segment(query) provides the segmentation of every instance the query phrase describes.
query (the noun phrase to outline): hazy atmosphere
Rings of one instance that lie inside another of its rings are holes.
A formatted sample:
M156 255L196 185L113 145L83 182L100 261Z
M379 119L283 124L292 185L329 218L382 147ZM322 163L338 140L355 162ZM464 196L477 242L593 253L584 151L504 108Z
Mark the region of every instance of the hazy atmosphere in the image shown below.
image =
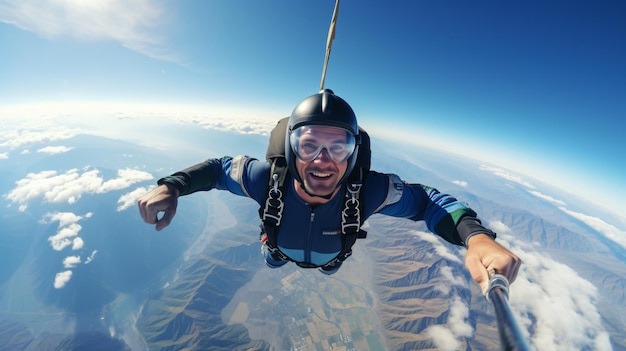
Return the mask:
M558 1L468 2L458 1L406 1L392 2L343 0L340 7L334 43L325 85L350 102L364 125L397 138L408 139L490 161L544 179L621 214L626 211L622 200L626 195L621 176L621 157L626 144L616 123L626 115L626 48L622 43L626 28L622 15L626 10L624 1L584 2ZM226 110L238 116L286 116L299 100L318 91L333 1L214 2L198 1L1 1L0 6L0 109L59 103L65 108L74 103L127 103L135 105L167 104L179 107L200 106L216 114Z
M154 186L156 179L207 158L243 154L264 159L269 131L280 117L286 116L301 99L318 91L333 1L36 1L0 1L0 205L0 345L24 351L103 347L108 350L160 350L193 349L228 350L320 349L397 350L482 350L498 348L497 331L493 311L463 266L464 248L447 244L420 224L375 215L365 224L370 236L358 242L354 254L336 275L329 277L288 265L275 271L265 267L259 251L257 208L252 200L217 191L182 198L173 224L161 233L141 221L136 209L136 199ZM396 173L405 180L434 186L469 203L505 246L517 253L524 262L511 291L511 307L530 342L537 350L625 350L626 224L622 156L626 147L620 122L626 114L625 2L518 1L510 2L414 1L384 2L345 0L341 4L325 86L349 102L372 137L373 170Z

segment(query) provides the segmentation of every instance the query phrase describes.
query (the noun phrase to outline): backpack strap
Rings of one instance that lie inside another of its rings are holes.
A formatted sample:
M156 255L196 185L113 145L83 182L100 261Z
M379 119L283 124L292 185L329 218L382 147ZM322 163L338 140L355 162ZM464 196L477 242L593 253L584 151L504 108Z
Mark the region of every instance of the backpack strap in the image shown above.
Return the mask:
M342 212L342 248L340 252L333 260L322 266L322 268L335 266L337 262L342 262L352 255L352 248L357 239L366 238L367 236L367 232L361 229L362 221L361 213L362 211L362 203L359 198L362 186L361 182L357 183L351 183L347 184L347 190L344 203L344 209Z
M344 208L341 215L342 219L342 247L340 253L333 259L321 267L332 267L338 262L342 262L352 255L352 248L358 238L367 238L367 232L361 229L362 221L361 213L362 209L361 201L359 200L362 184L348 184L346 195L344 198ZM262 220L260 238L261 241L266 244L267 249L278 259L292 261L289 257L283 254L278 247L277 240L279 228L282 218L284 208L283 193L280 183L281 174L273 172L271 185L269 186L268 195L264 206L259 212ZM284 174L281 179L284 181Z
M357 239L363 239L367 237L367 232L361 229L364 220L361 215L363 207L360 197L361 192L368 170L369 172L371 155L369 134L364 130L359 127L361 140L357 162L358 166L353 170L348 179L346 192L344 202L344 209L342 212L342 249L338 256L323 267L332 266L339 262L343 261L352 255L352 248Z
M260 239L266 246L273 255L282 260L290 260L287 256L282 253L278 248L277 242L278 230L281 223L284 209L283 193L284 187L284 183L288 169L285 162L284 158L274 158L272 162L270 170L271 175L268 186L268 194L264 205L259 210L259 215L262 222L261 225Z
M268 193L262 213L260 213L261 219L264 223L273 227L278 227L281 223L284 206L283 197L283 184L287 171L286 167L277 166L277 160L272 163L270 175L272 174L268 188Z
M281 252L277 244L277 238L283 214L285 181L288 169L284 155L284 137L288 122L288 118L282 118L272 131L270 137L270 144L266 153L266 159L271 162L270 177L268 184L268 194L264 205L259 208L259 215L262 222L261 227L260 240L266 244L268 250L278 259L294 261ZM363 223L362 210L362 203L360 195L364 180L369 170L371 154L369 137L366 131L360 128L361 143L357 160L357 166L348 177L346 193L344 199L344 208L341 215L342 249L336 257L322 267L332 266L350 257L352 253L352 247L358 238L366 238L367 232L360 228Z

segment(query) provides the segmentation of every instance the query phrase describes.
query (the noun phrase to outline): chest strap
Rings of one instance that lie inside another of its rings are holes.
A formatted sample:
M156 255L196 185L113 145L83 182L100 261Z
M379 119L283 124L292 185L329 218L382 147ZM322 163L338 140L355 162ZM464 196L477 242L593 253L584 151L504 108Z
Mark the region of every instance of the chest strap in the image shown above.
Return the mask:
M270 252L277 258L283 260L294 261L279 250L277 243L278 233L282 219L284 208L283 193L286 171L286 167L280 167L273 164L271 170L272 178L269 185L268 195L264 205L259 210L259 214L262 222L261 227L260 239L267 247ZM347 190L344 199L344 208L341 215L342 243L342 248L339 254L333 260L320 267L334 266L336 262L343 261L352 255L352 247L358 238L366 238L367 232L361 229L362 223L360 193L362 187L362 183L351 183L347 185ZM318 266L306 264L299 265L302 267L309 268L317 268Z

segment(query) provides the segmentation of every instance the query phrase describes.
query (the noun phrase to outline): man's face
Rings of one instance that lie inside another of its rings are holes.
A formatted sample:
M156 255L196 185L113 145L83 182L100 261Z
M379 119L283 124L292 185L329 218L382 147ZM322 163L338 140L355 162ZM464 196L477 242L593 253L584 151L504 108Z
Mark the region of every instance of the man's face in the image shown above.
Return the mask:
M346 172L349 157L342 157L346 155L345 145L349 143L348 136L345 130L338 127L316 126L303 127L297 139L297 154L304 155L316 156L311 160L305 161L301 157L297 157L296 164L296 168L304 184L306 190L311 194L319 196L327 196L333 193ZM353 149L348 152L351 155ZM315 155L318 150L319 154Z

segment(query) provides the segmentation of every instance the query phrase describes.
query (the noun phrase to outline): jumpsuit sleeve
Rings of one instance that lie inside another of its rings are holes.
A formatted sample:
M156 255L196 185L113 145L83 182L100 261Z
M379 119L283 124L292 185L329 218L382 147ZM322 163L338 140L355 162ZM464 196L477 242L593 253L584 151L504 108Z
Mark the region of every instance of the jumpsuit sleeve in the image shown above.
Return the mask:
M209 159L160 179L158 180L157 184L170 184L174 186L178 189L181 196L188 195L200 191L206 191L214 189L225 190L237 195L250 197L258 201L263 198L267 187L269 174L269 165L265 162L261 162L253 158L241 155L242 156L231 157L227 156L220 158Z
M483 226L477 217L477 213L464 202L460 201L451 195L440 192L435 188L420 184L411 184L403 181L396 175L386 175L389 177L388 200L384 206L376 212L387 215L407 218L417 221L423 220L429 230L451 243L457 245L466 245L469 238L477 234L486 234L495 239L496 234Z

